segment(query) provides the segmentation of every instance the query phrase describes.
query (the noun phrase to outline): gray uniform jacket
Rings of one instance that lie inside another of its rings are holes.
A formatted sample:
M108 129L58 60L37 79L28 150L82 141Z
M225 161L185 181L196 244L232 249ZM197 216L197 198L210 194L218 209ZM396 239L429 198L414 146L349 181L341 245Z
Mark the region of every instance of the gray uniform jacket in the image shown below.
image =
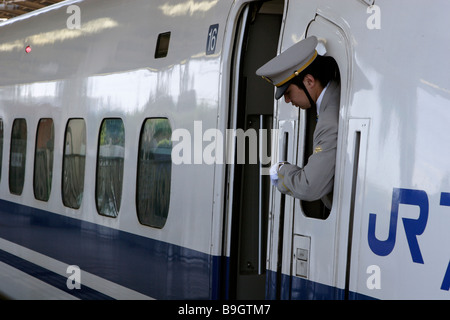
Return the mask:
M333 190L337 143L339 115L340 95L340 85L333 80L325 93L321 104L319 118L314 132L313 141L313 153L309 158L307 164L302 168L289 164L282 165L278 172L278 181L277 188L281 192L306 201L314 201L320 199L330 208L331 204L326 196Z

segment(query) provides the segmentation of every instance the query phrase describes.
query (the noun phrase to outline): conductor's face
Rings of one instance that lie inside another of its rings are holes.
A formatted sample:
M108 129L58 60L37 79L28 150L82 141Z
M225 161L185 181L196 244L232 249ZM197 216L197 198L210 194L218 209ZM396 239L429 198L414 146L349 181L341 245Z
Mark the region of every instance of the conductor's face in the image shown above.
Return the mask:
M311 107L311 105L304 91L294 84L291 84L285 92L284 94L284 98L286 103L292 103L293 106L298 107L302 109L307 109Z
M307 109L311 107L311 103L303 90L299 88L296 84L291 84L285 92L284 97L286 103L292 103L292 105L298 107L302 109ZM320 82L312 76L308 74L303 80L303 84L308 91L312 99L316 102L322 91L323 87Z

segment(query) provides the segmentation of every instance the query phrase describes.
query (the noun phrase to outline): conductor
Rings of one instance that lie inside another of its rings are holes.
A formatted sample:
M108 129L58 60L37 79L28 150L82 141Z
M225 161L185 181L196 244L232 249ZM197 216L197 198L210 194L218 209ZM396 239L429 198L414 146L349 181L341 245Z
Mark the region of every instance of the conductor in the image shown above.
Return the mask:
M264 78L276 87L275 99L279 100L283 95L286 102L302 109L314 108L317 114L317 122L313 137L313 154L309 157L306 165L302 168L286 162L277 163L271 169L271 180L280 192L305 201L313 201L321 199L327 208L331 209L337 145L338 126L340 97L340 79L339 70L336 62L333 58L319 55L316 49L318 42L317 37L310 37L297 43L273 59L257 70L256 74Z

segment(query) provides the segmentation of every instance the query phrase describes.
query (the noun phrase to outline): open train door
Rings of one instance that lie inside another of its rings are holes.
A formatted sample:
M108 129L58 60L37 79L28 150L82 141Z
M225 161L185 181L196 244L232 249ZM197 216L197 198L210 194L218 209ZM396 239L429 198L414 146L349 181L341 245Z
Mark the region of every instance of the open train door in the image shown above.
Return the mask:
M230 299L265 299L266 274L267 228L269 215L271 188L269 176L263 173L269 172L271 161L271 145L273 124L274 94L273 86L256 76L256 70L262 65L276 55L278 46L284 10L284 0L273 0L271 1L254 1L244 4L236 21L233 54L231 66L229 119L227 141L231 142L227 148L226 185L226 196L224 244L224 251L229 260L227 264L227 276L224 280L226 291L223 296Z
M309 24L305 37L316 36L319 41L319 54L333 57L337 62L340 73L341 95L338 140L336 159L335 180L332 208L328 210L320 200L313 203L297 200L294 208L292 246L290 253L291 265L291 280L288 299L343 299L342 293L343 283L339 283L336 271L340 256L346 251L348 247L339 248L339 244L347 242L348 231L340 229L341 214L348 215L347 208L342 207L351 194L346 194L349 184L341 182L346 173L340 170L343 163L354 160L347 157L346 153L342 151L347 139L346 134L347 128L346 117L351 85L351 48L345 31L334 21L327 17L327 13L317 13L314 19ZM314 115L309 114L309 111L302 110L300 115L298 157L298 166L303 168L312 152L312 136L314 132L316 120ZM354 172L349 172L350 180ZM342 239L338 239L341 235L345 235Z
M370 127L370 119L358 116L358 110L352 108L353 50L351 40L351 31L343 20L330 12L319 12L309 26L305 36L315 36L325 45L326 55L334 57L340 69L341 85L340 117L336 165L333 207L328 216L316 218L313 212L308 212L305 206L296 207L294 221L293 253L291 298L346 299L365 298L357 294L355 276L360 273L359 267L360 244L364 242L362 228L362 211L364 199L364 192L368 138ZM362 13L366 12L366 5L357 3Z
M316 13L302 37L316 36L320 43L318 49L320 54L334 57L339 67L341 79L341 93L338 144L336 163L334 194L331 211L325 208L321 202L306 202L275 192L273 201L269 253L271 276L268 282L268 297L276 299L344 299L349 297L349 283L352 245L359 242L358 233L352 231L356 222L355 213L361 205L366 146L369 121L362 119L347 119L351 97L352 61L352 48L348 36L348 30L342 29L340 18L322 11ZM304 110L297 111L291 106L281 102L278 112L278 160L286 160L303 168L312 151L312 137L315 127L316 115ZM297 40L290 45L283 44L288 47L298 41L299 25L294 16L288 16L283 38L290 42L297 34ZM290 2L288 12L300 12L301 4Z

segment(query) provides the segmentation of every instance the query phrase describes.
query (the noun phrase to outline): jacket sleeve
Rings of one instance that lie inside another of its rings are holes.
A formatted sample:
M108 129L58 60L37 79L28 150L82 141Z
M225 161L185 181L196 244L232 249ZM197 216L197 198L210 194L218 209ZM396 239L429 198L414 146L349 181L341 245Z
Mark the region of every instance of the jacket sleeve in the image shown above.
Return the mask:
M335 150L322 151L320 155L312 155L309 159L308 165L303 168L290 164L286 164L281 167L278 174L279 179L277 187L280 192L287 194L299 199L307 201L312 201L320 199L332 191L334 182L335 154L336 154Z

